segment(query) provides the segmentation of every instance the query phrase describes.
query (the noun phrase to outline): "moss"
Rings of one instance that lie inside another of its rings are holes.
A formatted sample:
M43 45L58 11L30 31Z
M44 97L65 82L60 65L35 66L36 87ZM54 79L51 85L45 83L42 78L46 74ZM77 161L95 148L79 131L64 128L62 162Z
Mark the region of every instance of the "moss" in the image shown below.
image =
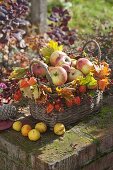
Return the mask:
M67 156L69 156L75 153L77 153L78 149L81 149L86 146L91 144L92 143L96 143L94 144L99 145L99 137L103 135L107 129L113 127L113 108L109 106L104 106L101 111L97 114L88 117L81 122L77 124L67 127L68 129L64 135L65 136L60 137L56 136L52 131L48 130L46 134L41 135L41 139L39 141L35 142L31 142L27 137L23 137L20 133L10 129L1 133L0 136L9 142L17 146L22 150L28 153L28 155L35 154L41 159L46 162L53 162L57 160L62 159Z

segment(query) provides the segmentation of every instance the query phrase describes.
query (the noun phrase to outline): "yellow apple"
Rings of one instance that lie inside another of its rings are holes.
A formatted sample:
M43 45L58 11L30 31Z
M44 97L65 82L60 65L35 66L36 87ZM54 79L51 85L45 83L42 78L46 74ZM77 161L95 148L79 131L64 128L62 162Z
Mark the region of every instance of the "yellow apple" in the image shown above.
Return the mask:
M21 132L23 136L28 136L29 131L32 129L30 125L27 124L25 125L21 128Z
M55 123L54 129L54 133L57 135L63 135L65 132L65 126L61 123L57 123L56 125Z
M16 131L20 131L22 127L22 122L21 121L17 121L13 123L12 128Z
M40 122L35 125L35 129L39 131L41 133L45 133L47 129L47 127L45 123L41 122Z
M40 132L38 130L34 129L33 129L31 130L30 130L28 134L28 138L32 141L38 141L36 140L40 139Z

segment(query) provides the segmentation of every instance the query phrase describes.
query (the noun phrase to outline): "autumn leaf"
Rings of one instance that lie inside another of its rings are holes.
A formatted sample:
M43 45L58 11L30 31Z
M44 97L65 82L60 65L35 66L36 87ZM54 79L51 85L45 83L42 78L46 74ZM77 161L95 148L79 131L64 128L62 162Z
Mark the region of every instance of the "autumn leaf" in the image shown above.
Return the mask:
M37 104L40 104L38 105L42 104L46 104L47 102L47 94L46 94L42 91L40 98L39 98L36 100Z
M10 75L9 78L10 79L18 79L23 78L26 74L28 70L28 67L24 68L19 67L15 67L14 69L13 67L13 70Z
M66 106L68 107L72 107L73 105L73 100L66 100Z
M41 94L41 92L40 88L36 85L35 85L33 86L32 87L32 93L33 97L35 100L35 101L40 98Z
M93 73L89 73L86 77L81 77L79 81L80 85L89 85L93 86L97 84L97 80L93 77Z
M106 62L102 62L100 66L101 67L97 67L96 65L95 69L96 67L95 72L94 74L96 74L94 75L101 79L105 78L105 77L109 76L111 71L108 64ZM97 70L97 68L98 68L98 69Z
M73 102L75 104L80 105L81 101L80 97L78 96L76 97L74 97Z
M19 101L22 97L22 94L20 90L18 90L14 93L13 97L15 101Z
M50 103L47 105L46 111L47 113L51 113L53 111L54 107L54 105Z
M30 88L30 86L29 86L25 88L23 88L19 89L23 92L24 96L29 98L32 99L32 92Z
M72 99L74 96L71 88L66 87L62 88L57 87L56 90L59 96L61 96L67 100Z
M51 88L45 85L41 84L40 87L40 88L46 92L51 93L52 93L52 92Z
M36 84L37 82L36 78L34 77L30 77L30 79L28 81L29 85L32 86Z
M58 51L56 50L61 51L63 50L63 46L61 44L59 47L58 42L51 40L50 41L48 44L48 45L51 49L52 47L54 51Z
M20 88L25 88L30 86L28 82L28 78L27 78L20 80L19 83Z
M107 78L103 79L102 79L98 81L98 85L100 90L104 91L107 86L108 86L109 82Z

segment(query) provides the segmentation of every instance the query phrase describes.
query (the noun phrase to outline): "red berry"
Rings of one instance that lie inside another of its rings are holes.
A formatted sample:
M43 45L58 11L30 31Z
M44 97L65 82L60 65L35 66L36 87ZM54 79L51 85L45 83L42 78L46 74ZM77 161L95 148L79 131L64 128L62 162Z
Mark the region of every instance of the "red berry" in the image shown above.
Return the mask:
M22 94L20 90L19 90L15 92L14 96L13 96L15 101L19 101L22 97Z
M57 111L60 111L61 107L59 104L55 104L54 106Z
M66 100L66 103L67 107L72 107L73 103L73 101L71 100Z
M54 107L54 105L50 103L48 103L46 110L47 113L49 113L53 111Z
M81 101L80 97L78 96L74 98L73 101L74 104L80 105Z
M85 93L86 91L86 86L85 85L81 85L79 88L79 92L81 93Z

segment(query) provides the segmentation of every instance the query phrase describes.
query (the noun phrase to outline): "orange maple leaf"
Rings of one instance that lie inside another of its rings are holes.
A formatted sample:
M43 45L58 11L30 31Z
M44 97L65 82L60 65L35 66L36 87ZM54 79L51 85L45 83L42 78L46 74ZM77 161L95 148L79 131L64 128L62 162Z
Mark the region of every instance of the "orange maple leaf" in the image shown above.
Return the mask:
M110 72L111 71L108 64L106 62L102 62L100 67L98 67L98 70L95 69L95 74L98 78L103 79L110 75ZM96 67L95 68L96 68Z
M100 90L104 91L107 86L109 83L108 79L106 78L104 79L98 80L98 85Z

